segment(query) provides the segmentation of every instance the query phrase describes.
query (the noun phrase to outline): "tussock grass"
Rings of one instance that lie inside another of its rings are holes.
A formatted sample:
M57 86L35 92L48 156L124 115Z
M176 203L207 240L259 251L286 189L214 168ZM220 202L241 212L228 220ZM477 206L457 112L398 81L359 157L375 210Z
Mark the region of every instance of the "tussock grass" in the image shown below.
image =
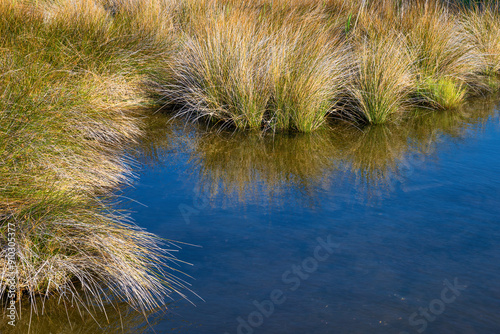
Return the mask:
M166 296L185 287L185 283L174 276L178 269L178 263L166 247L169 243L137 227L122 214L113 210L109 199L113 190L126 183L133 177L132 162L122 150L141 135L141 121L134 109L148 102L140 84L157 59L162 59L172 40L164 38L168 29L143 29L133 34L127 34L151 23L136 13L153 12L147 5L125 5L113 14L99 3L88 0L77 2L22 2L0 0L0 134L0 217L1 223L0 246L0 296L5 299L7 270L7 223L15 224L18 303L26 298L32 301L32 313L41 314L44 299L55 297L77 306L82 313L108 309L107 304L123 301L144 314L164 304ZM139 26L135 19L145 22Z
M272 53L270 73L271 80L270 87L269 123L273 130L282 130L293 129L303 132L310 132L320 127L324 122L328 114L333 112L346 90L347 83L351 76L352 62L351 53L347 45L339 39L335 39L330 36L332 30L322 26L319 20L314 15L309 17L303 17L301 21L294 25L285 25L272 36L275 43L271 47ZM293 17L285 20L286 21L293 21Z
M414 60L407 50L404 37L396 35L390 38L385 37L381 40L364 38L356 51L358 68L356 79L351 89L351 93L354 99L353 103L357 108L361 120L367 123L377 124L384 123L392 116L407 110L410 106L410 95L415 84Z
M344 42L331 38L332 28L322 25L316 14L302 15L292 11L285 17L268 21L263 18L263 12L235 7L218 13L216 9L208 18L200 18L195 32L186 35L172 68L172 83L164 87L163 94L182 107L178 114L193 119L209 119L231 124L239 128L283 130L293 129L308 133L322 125L327 114L331 112L346 85L350 68L349 51Z
M139 107L155 104L173 109L178 117L192 121L201 120L236 128L277 132L311 132L322 128L329 118L343 118L355 123L380 124L394 120L418 103L434 109L457 109L468 97L498 88L499 61L498 4L459 6L436 0L418 1L278 0L241 1L231 0L112 0L46 1L0 0L0 181L1 256L6 252L6 223L17 224L19 279L21 289L32 301L37 296L59 296L77 300L84 310L96 305L104 310L106 301L121 299L143 312L163 304L163 295L185 288L185 283L174 278L173 256L164 250L161 240L137 227L115 210L108 199L116 188L127 183L133 176L133 161L122 152L142 135ZM0 293L5 293L5 262L0 262ZM311 166L311 174L323 168Z
M500 74L500 7L498 2L494 2L484 8L476 7L472 10L465 13L462 17L462 22L467 33L468 41L477 51L483 57L485 64L485 70L486 79L491 78L488 82L492 89L498 89L498 77Z
M467 97L484 93L492 89L497 56L495 34L486 32L486 26L495 28L498 12L493 5L485 7L438 1L394 1L360 2L335 0L323 1L253 1L211 0L195 1L177 1L174 20L178 37L178 52L165 62L164 69L153 78L153 91L163 98L164 103L177 107L177 115L192 120L205 120L242 129L309 132L319 128L329 115L363 123L383 123L415 105L424 105L436 109L455 109L462 105Z
M457 15L452 13L450 8L437 3L429 6L416 5L409 10L407 19L403 22L403 30L408 37L409 49L413 52L417 63L419 83L417 83L417 90L426 102L437 108L449 109L457 107L465 97L465 87L468 91L481 90L484 85L479 76L484 67L483 58L475 47L468 42L466 33Z
M219 13L216 19L200 22L196 36L186 36L181 52L173 66L173 83L167 92L175 102L184 105L181 114L187 114L189 118L196 119L202 117L207 117L224 122L230 121L239 128L260 128L269 98L266 89L266 66L264 53L270 38L264 35L265 28L259 26L257 21L246 17L240 13L234 13L235 9L232 13Z

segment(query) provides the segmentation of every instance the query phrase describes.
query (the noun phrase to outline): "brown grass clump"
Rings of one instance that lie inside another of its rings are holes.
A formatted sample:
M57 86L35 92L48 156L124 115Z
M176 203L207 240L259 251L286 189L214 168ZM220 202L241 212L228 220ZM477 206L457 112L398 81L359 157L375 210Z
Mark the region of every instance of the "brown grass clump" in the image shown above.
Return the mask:
M406 43L403 36L394 35L391 39L386 36L381 40L365 38L360 42L356 51L358 68L356 79L351 89L351 93L354 99L354 104L361 120L367 123L378 124L387 122L390 117L407 110L411 105L410 96L415 83L415 77L414 60L407 50Z
M140 136L141 121L134 109L147 101L140 85L151 63L162 56L157 51L168 46L170 42L161 40L159 31L152 34L141 31L150 38L138 40L136 35L123 35L127 19L119 13L112 14L97 2L87 0L77 3L59 2L22 3L4 0L0 2L0 121L0 229L0 297L8 296L10 270L7 260L8 247L15 248L16 296L18 303L27 298L32 302L32 312L38 313L43 310L36 297L59 298L76 305L83 311L105 310L108 304L123 301L142 313L163 305L168 294L184 287L184 283L173 276L178 268L170 268L175 260L159 238L137 227L121 213L113 210L109 199L117 187L127 183L133 177L132 162L122 151ZM15 247L9 246L9 238L15 238Z
M350 67L349 52L345 44L340 41L331 38L331 28L320 24L316 14L302 15L292 12L286 16L270 20L261 12L236 7L211 14L200 23L194 32L187 34L176 59L171 67L173 83L163 88L163 94L183 107L178 115L186 115L192 119L206 118L234 125L239 128L283 130L293 129L306 132L316 129L323 123L327 114L332 111L346 85Z

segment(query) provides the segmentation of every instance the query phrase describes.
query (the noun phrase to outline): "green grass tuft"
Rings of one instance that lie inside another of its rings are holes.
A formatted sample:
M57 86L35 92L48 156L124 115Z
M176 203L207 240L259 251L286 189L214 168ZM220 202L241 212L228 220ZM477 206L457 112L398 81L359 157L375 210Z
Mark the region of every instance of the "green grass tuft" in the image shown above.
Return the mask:
M443 78L437 80L428 80L422 83L420 94L427 99L427 103L438 109L456 109L462 105L465 99L467 92L463 84L455 82L453 79Z

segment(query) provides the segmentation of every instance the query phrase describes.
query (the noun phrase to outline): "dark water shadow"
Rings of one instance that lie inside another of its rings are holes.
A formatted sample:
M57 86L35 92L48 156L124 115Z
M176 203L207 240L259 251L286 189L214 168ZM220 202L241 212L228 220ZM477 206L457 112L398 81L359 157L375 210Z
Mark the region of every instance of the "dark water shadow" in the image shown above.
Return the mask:
M8 324L11 320L6 316L7 312L4 312L0 324L0 333L5 334L9 333L16 334L96 334L100 333L113 334L139 334L148 332L162 320L168 317L169 312L166 307L145 313L133 309L127 304L122 302L99 305L95 304L95 308L85 309L77 303L62 299L54 298L45 299L38 297L34 303L26 299L21 302L21 312L16 315L15 326Z

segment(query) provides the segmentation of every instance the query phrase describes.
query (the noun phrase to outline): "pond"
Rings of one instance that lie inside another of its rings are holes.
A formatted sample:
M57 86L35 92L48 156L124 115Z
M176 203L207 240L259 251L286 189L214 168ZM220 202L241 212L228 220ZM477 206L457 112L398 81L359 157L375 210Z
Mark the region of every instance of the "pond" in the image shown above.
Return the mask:
M139 162L138 177L133 185L120 193L124 205L138 225L162 237L192 244L180 246L176 256L192 265L182 264L179 269L190 276L185 278L197 295L187 292L191 303L174 295L167 314L151 318L150 327L137 317L124 321L126 328L136 328L133 332L164 333L494 333L500 332L500 124L500 118L494 102L481 101L455 112L424 112L401 123L360 129L343 125L331 125L330 129L307 135L238 133L182 125L161 114L148 119L149 132L134 153ZM95 328L87 330L80 329L79 333L94 333ZM109 327L106 333L119 333Z
M193 265L181 268L194 278L192 288L204 301L191 297L196 307L182 300L171 305L171 314L153 327L157 332L204 333L419 333L492 333L500 330L500 121L493 103L474 103L463 111L447 113L425 113L404 124L358 129L338 126L331 130L310 135L275 135L241 134L188 129L160 118L151 120L151 137L142 144L142 167L138 180L124 195L141 203L133 205L133 218L143 227L166 238L194 244L201 247L184 246L177 256Z

